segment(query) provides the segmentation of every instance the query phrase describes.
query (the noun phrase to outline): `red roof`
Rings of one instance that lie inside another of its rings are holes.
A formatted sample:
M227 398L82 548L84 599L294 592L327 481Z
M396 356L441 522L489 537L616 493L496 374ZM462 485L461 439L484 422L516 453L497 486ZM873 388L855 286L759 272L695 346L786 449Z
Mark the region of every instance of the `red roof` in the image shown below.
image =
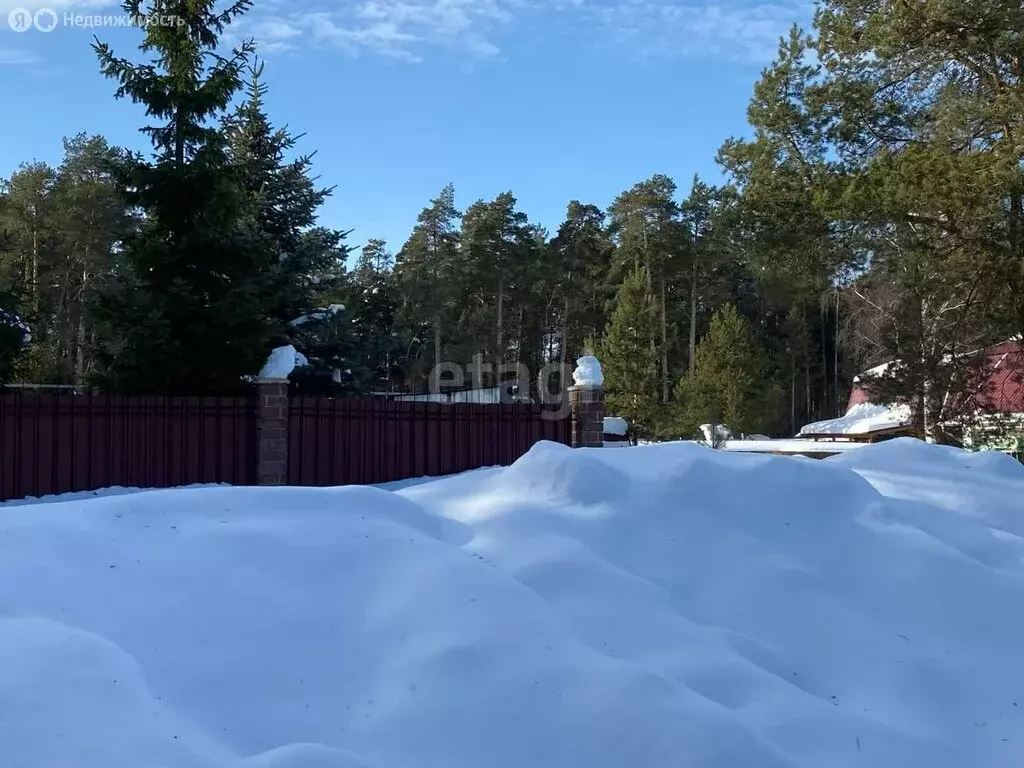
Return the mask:
M1010 340L994 346L986 351L988 375L980 390L973 396L978 409L985 413L1024 413L1024 344L1018 341ZM848 409L860 403L870 402L870 397L863 387L855 381L852 387L848 403Z

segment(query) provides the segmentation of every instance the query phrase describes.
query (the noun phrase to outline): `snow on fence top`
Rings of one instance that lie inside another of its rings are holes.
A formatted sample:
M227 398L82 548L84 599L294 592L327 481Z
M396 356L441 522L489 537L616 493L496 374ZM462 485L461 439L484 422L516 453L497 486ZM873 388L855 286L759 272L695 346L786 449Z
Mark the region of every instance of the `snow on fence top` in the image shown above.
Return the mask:
M287 379L296 367L302 367L308 365L308 360L290 344L275 348L269 355L266 363L258 375L258 379Z
M860 403L850 407L846 414L841 418L817 422L806 425L799 431L798 436L821 435L859 435L911 425L912 418L909 406L903 405L879 405L868 403Z
M590 386L594 387L603 386L603 375L599 361L594 356L586 355L577 359L577 367L573 373L573 377L575 385L580 386Z

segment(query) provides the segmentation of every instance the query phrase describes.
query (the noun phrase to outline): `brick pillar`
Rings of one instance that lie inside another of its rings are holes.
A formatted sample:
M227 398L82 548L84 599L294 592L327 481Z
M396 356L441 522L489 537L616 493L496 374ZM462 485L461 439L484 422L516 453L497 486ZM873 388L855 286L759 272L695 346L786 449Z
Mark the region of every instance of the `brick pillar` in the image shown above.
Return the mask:
M286 379L259 379L257 383L258 402L257 407L257 485L287 485L288 453L288 394L289 384Z
M576 385L568 388L570 407L572 419L572 430L571 443L573 448L586 447L603 447L604 391L602 386L584 385Z

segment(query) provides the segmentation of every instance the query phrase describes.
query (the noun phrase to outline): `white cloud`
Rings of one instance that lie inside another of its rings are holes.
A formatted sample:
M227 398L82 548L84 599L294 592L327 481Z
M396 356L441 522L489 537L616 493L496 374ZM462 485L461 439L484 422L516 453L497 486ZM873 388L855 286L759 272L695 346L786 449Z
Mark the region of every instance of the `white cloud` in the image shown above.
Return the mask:
M7 65L32 65L40 63L41 59L36 55L29 51L16 48L0 48L0 66Z
M358 0L332 10L313 8L306 12L286 11L279 6L268 14L266 5L256 7L250 17L243 20L234 33L255 37L262 50L294 50L307 41L320 45L337 47L354 54L365 51L407 61L419 61L425 51L431 48L448 48L476 56L491 56L500 52L490 33L514 21L517 10L524 7L526 0Z
M629 0L601 6L597 12L603 23L620 43L634 48L640 54L650 56L679 56L742 60L766 64L774 57L779 37L784 36L793 22L806 23L810 17L810 3L805 0L781 0L777 2L747 3L734 0L708 4L679 4L665 0Z

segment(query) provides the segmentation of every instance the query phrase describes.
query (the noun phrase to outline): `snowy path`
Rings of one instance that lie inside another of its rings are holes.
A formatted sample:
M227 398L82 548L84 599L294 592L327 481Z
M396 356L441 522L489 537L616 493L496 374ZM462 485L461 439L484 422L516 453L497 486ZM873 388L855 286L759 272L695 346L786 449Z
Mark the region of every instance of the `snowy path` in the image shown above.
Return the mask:
M713 452L696 445L672 444L625 451L578 451L542 443L510 469L480 471L399 489L197 488L0 508L0 763L18 768L484 768L782 767L995 768L1024 765L1024 467L1001 455L973 455L900 439L822 461Z

